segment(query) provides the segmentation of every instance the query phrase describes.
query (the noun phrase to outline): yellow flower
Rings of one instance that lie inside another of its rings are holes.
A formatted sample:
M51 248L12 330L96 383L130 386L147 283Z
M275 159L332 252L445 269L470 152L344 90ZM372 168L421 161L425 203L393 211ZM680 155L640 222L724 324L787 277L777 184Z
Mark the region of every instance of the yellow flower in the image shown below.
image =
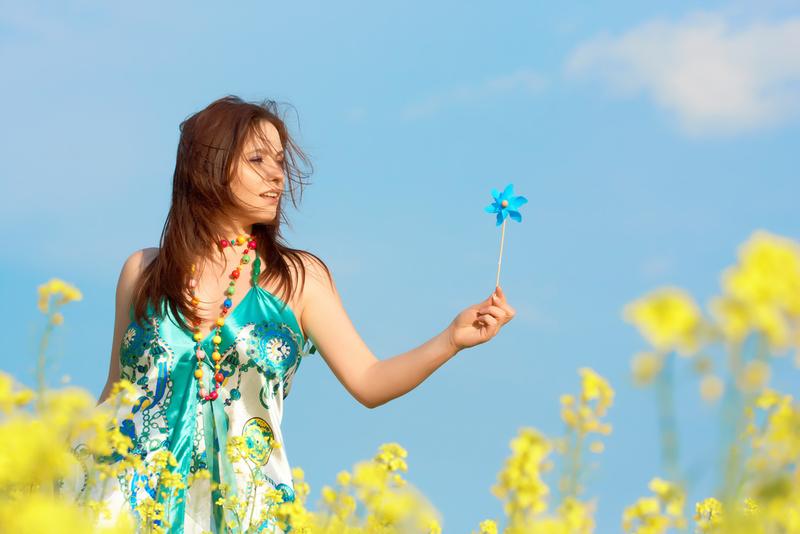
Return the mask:
M480 528L479 534L497 534L498 530L497 524L494 520L488 519L483 521L479 525L479 530Z
M633 357L631 366L632 374L635 382L639 385L646 385L650 383L661 370L663 364L662 359L658 354L650 352L642 352Z
M325 485L322 489L321 493L323 500L326 504L331 505L337 500L338 494L334 489L329 486Z
M757 391L764 387L767 383L771 375L769 363L759 360L754 360L747 363L744 368L738 382L740 387L745 391Z
M86 525L93 523L91 511L69 500L45 495L35 492L30 492L21 499L8 500L4 498L0 506L0 531L12 533L20 533L24 532L35 533L55 532L67 534L81 534L86 532ZM119 533L126 532L133 534L134 529L119 529Z
M723 296L716 299L711 303L722 333L733 342L741 342L752 329L765 335L771 347L781 351L793 344L790 324L800 318L800 246L793 241L759 230L740 248L738 264L725 270L722 277Z
M344 471L340 471L337 475L337 482L342 486L348 486L351 480L351 476L349 472L342 470Z
M781 396L775 391L769 388L765 388L756 399L755 402L756 406L762 409L767 410L778 404L781 400Z
M664 533L671 527L684 529L686 521L682 514L685 501L685 492L680 486L656 477L651 480L649 487L655 494L655 496L641 498L632 505L626 508L623 513L623 528L624 532L649 533Z
M613 402L614 391L605 379L590 368L580 368L579 372L582 379L582 389L579 398L569 395L562 395L560 400L562 405L561 416L565 423L580 435L592 432L608 435L611 431L611 425L600 421L600 417L604 416Z
M710 305L712 313L723 335L733 343L740 343L747 335L751 327L751 320L749 312L746 306L742 303L729 297L717 297L712 300Z
M696 510L694 518L697 523L700 532L712 532L720 526L722 521L722 515L723 511L721 502L715 498L712 497L696 503Z
M795 241L763 231L757 231L751 237L739 250L739 264L723 273L723 287L728 294L749 305L759 303L774 305L796 317L800 315L800 248Z
M703 323L699 310L691 296L680 288L667 287L655 291L627 305L624 310L624 318L635 325L643 336L659 351L667 351L676 350L683 355L693 354L699 348L699 336Z
M602 442L598 441L593 441L589 446L589 450L594 453L598 454L603 452L604 448L604 444Z
M14 381L12 376L4 372L0 371L0 412L10 413L15 409L26 405L35 398L35 394L32 390L24 389L14 392L13 387Z
M44 313L48 313L49 309L50 297L53 296L57 297L55 304L60 305L72 301L77 301L82 299L82 294L76 287L58 278L53 278L46 283L38 287L39 298L38 307Z
M380 446L379 452L374 459L377 463L384 466L390 471L394 471L398 470L407 471L407 465L403 458L407 457L407 452L398 443L385 443Z
M724 391L724 383L720 378L714 375L707 375L701 380L700 389L701 395L703 399L709 402L713 402L719 399Z
M543 435L533 428L523 428L511 442L512 456L506 460L504 469L498 474L498 483L491 488L492 493L499 498L505 500L504 508L508 516L513 517L533 513L538 513L547 509L547 499L550 493L549 488L542 478L542 473L548 469L546 460L552 448L551 444Z

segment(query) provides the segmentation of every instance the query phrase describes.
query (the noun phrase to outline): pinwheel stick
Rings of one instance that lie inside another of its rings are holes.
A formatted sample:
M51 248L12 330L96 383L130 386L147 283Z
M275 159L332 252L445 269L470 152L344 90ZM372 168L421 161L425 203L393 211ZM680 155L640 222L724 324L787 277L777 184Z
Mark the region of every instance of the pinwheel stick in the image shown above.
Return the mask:
M502 225L501 235L500 252L498 262L497 274L496 279L496 286L500 285L499 284L499 280L501 265L503 248L504 238L504 234L506 223L506 219L504 219Z
M513 184L508 184L505 188L502 193L496 189L492 189L491 193L493 198L493 203L484 208L485 212L496 214L496 226L502 225L502 229L499 259L495 287L499 286L499 279L501 266L506 222L508 217L520 223L523 218L517 209L528 201L524 196L513 196Z

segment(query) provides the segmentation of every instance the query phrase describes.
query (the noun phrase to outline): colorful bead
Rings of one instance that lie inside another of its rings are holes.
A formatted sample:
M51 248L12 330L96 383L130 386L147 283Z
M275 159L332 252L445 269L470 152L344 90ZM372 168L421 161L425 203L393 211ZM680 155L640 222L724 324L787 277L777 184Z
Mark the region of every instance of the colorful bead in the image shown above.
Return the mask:
M501 205L503 207L507 207L508 205L509 204L507 199L503 199L505 200L502 200Z
M227 378L220 370L221 355L217 349L222 341L219 329L225 324L225 317L233 305L231 298L227 297L224 301L220 315L215 322L218 329L212 340L215 348L211 355L214 362L215 373L214 377L216 384L215 388L210 392L204 387L199 385L203 376L202 363L206 356L205 351L198 345L196 352L198 363L194 375L198 381L198 394L201 399L208 401L216 400L219 395L217 391L220 385L224 383ZM222 248L246 243L245 251L241 258L240 265L248 264L251 258L246 252L257 249L257 241L250 235L241 234L231 239L222 239L218 242ZM241 275L241 267L236 267L230 274L231 280L225 294L229 296L235 293L235 282ZM195 296L194 291L198 283L197 278L191 277L189 281L189 286L192 306L196 308L199 304L199 299ZM193 337L198 343L202 341L204 335L200 331L201 321L197 320L194 323L196 330ZM196 266L193 262L191 266L192 273L196 271Z

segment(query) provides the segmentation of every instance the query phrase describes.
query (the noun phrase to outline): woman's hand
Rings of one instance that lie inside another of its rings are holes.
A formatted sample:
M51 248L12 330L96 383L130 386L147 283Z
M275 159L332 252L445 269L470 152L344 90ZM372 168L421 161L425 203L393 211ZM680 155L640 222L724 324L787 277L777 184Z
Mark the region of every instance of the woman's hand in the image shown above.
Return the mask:
M458 314L448 328L448 337L452 345L458 350L486 342L497 334L502 326L510 321L515 315L515 310L506 301L505 296L501 288L497 286L495 292L483 302L471 306Z

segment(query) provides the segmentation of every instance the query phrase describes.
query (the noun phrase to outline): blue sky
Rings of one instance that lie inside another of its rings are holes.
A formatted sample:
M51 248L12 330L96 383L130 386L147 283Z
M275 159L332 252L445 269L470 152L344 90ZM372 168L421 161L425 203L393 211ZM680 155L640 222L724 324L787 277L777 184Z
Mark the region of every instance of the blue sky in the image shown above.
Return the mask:
M30 383L42 320L36 308L36 286L54 276L78 285L85 297L66 311L66 323L53 343L53 381L65 374L97 395L105 382L113 327L114 289L122 262L133 250L157 244L168 206L179 122L224 94L289 102L288 124L315 163L315 173L287 232L291 245L317 252L330 266L351 319L375 355L383 360L417 346L445 328L459 310L488 296L494 284L500 234L491 215L483 213L491 189L510 183L530 201L506 230L501 284L518 315L492 342L460 353L409 394L370 412L351 398L319 356L304 361L288 399L283 425L290 462L305 469L314 500L339 470L371 456L382 442L397 441L409 450L409 478L443 514L445 532L470 532L482 519L502 516L501 504L489 492L518 428L531 425L553 436L561 432L558 395L578 390L577 368L588 365L609 379L618 392L609 420L615 428L587 490L599 498L598 532L618 532L622 509L647 492L647 481L660 473L653 392L631 386L629 358L645 345L620 316L624 304L657 286L680 285L704 302L717 291L719 272L735 261L736 249L756 228L799 238L797 147L800 131L800 11L796 3L770 0L734 2L696 2L575 4L527 2L465 3L237 2L235 8L209 2L138 3L124 6L87 2L4 2L0 22L3 186L1 282L7 305L3 317L8 338L0 368ZM703 466L713 459L717 412L700 404L696 379L683 365L678 389L684 464ZM797 390L798 370L781 361L773 385ZM701 469L695 497L713 484L710 471Z

